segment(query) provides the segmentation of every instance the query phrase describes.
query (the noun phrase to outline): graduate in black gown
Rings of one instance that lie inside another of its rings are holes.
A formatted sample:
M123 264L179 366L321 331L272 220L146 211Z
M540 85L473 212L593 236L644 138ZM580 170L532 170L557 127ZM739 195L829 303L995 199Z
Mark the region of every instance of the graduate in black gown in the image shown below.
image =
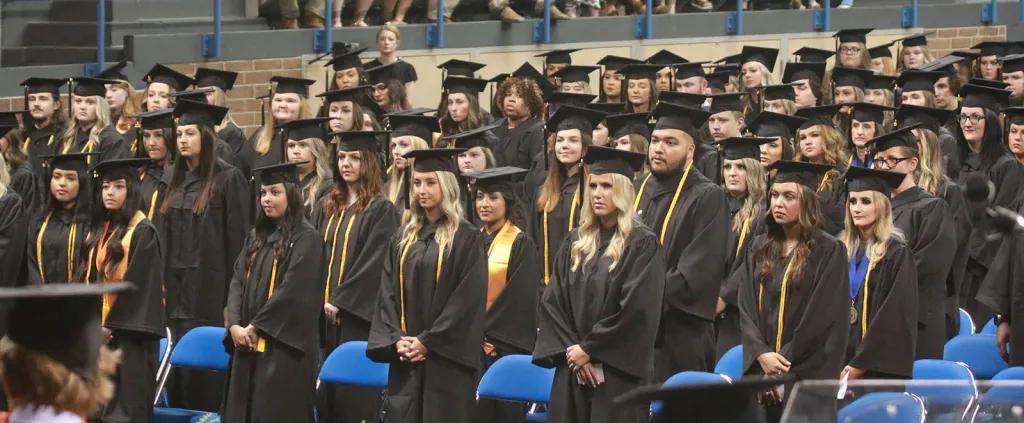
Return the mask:
M775 113L767 111L763 111L747 123L746 130L758 137L769 138L774 140L760 146L761 153L760 160L762 165L766 167L779 160L792 160L795 154L793 142L796 132L806 120L806 118Z
M24 111L16 111L12 112L0 112L0 135L0 152L5 162L5 167L8 172L7 186L21 197L26 214L31 216L40 201L38 177L33 172L29 158L21 148L25 131L21 129L20 120L28 119L29 114Z
M404 226L391 239L387 246L380 289L372 319L367 356L375 361L390 363L386 412L390 421L409 423L470 422L475 411L475 392L480 369L480 353L484 338L487 267L483 235L462 217L453 156L463 150L457 149L414 150L405 156L416 160L409 174L412 182L411 202Z
M764 218L767 213L767 173L760 161L762 145L776 140L775 138L741 137L725 138L717 143L722 157L723 187L727 194L730 230L728 234L728 265L729 273L740 264L740 259L749 247L751 241L763 231ZM733 347L740 343L740 335L738 309L738 286L728 283L735 280L726 279L720 288L716 311L716 360Z
M264 124L251 135L245 148L244 161L250 168L262 167L286 162L284 140L280 126L294 120L301 119L313 113L308 102L309 88L315 81L306 79L275 76L270 79L270 83L276 83L271 91L269 99L270 104Z
M28 156L32 171L37 181L37 198L33 200L39 209L44 207L49 197L49 180L45 178L46 173L41 156L55 154L60 143L66 123L66 115L63 108L65 104L61 98L60 89L67 83L67 79L35 78L30 78L19 84L25 87L25 101L24 108L28 111L27 118L24 124L25 131L20 149Z
M313 212L312 222L323 237L323 247L327 253L324 273L325 286L323 302L324 311L322 345L326 355L347 341L364 341L368 340L377 294L380 288L382 266L388 250L383 248L398 227L398 213L383 191L384 177L382 150L388 141L388 133L355 131L336 134L333 164L334 181ZM321 384L318 394L317 406L319 422L359 423L373 421L379 408L380 390Z
M581 208L585 201L582 197L585 170L581 163L586 150L591 144L593 128L605 115L601 112L563 104L547 122L547 129L550 134L544 160L547 175L542 185L531 200L527 209L527 231L538 248L542 261L542 272L546 285L552 274L552 264L563 241L569 232L578 225Z
M221 121L226 109L211 105L182 100L175 108L174 115L179 121L176 129L177 159L164 177L168 184L165 197L159 207L158 228L166 256L164 279L169 327L175 340L194 327L204 325L223 326L226 298L235 260L242 250L245 237L249 229L250 209L252 202L249 184L238 170L215 156L213 125ZM183 370L174 373L169 390L171 403L188 408L210 411L218 409L223 390L223 375Z
M484 236L488 257L488 282L484 339L481 356L483 372L498 358L512 354L530 354L534 346L537 332L536 315L538 298L544 287L536 247L520 226L523 222L522 202L517 194L516 180L527 170L513 167L500 167L470 174L474 178L475 210ZM526 405L480 398L478 402L476 422L522 423L525 417Z
M135 157L151 159L142 168L138 177L140 182L139 191L140 208L154 225L158 225L157 219L161 217L159 210L165 195L168 181L164 177L165 171L173 163L176 152L175 137L175 124L173 116L173 109L164 109L159 111L142 113L137 116L139 146Z
M666 269L666 287L661 319L660 342L656 356L655 375L660 382L681 371L710 371L714 365L716 348L714 322L719 291L726 273L729 255L729 213L724 190L697 171L694 155L697 140L692 136L708 117L708 112L664 102L656 107L653 114L658 120L651 136L652 141L648 153L651 174L639 184L634 205L641 220L656 233L665 255Z
M227 300L227 332L224 342L231 356L222 417L225 422L248 422L271 421L314 422L315 383L320 359L318 340L318 323L321 315L320 294L323 289L322 266L325 254L320 236L305 218L298 172L295 162L253 169L260 186L260 212L235 263Z
M105 84L116 84L118 81L90 78L74 78L71 99L72 120L68 128L59 137L59 153L64 154L76 152L88 153L95 152L100 154L94 162L91 158L89 162L93 166L102 161L130 157L129 147L122 136L117 132L116 127L110 120L110 110L105 97L106 91Z
M29 210L18 193L12 190L6 183L7 170L1 155L0 157L0 271L4 276L0 282L0 286L11 286L24 284L25 252L25 247L28 234Z
M738 278L744 375L792 374L797 380L837 378L843 368L849 332L849 315L850 303L846 248L841 242L819 229L821 216L815 191L823 175L830 167L802 162L778 161L771 167L778 171L772 182L770 213L765 223L765 233L755 238L741 264L731 277ZM772 394L765 398L769 421L777 421L788 390L773 389Z
M331 169L332 159L327 143L328 138L324 127L329 118L318 117L314 118L294 120L280 126L285 147L284 160L291 163L297 163L300 176L300 185L303 195L303 203L308 218L319 201L333 185L333 177L334 173Z
M81 280L94 283L130 282L135 289L116 295L104 295L101 318L108 347L121 351L121 359L116 378L115 396L105 407L101 417L103 422L149 422L152 411L158 362L153 358L159 356L159 339L165 336L165 319L162 284L163 254L156 229L139 208L139 167L150 159L123 159L102 162L91 171L98 176L94 181L100 187L94 199L93 229L87 241L88 251L88 263L80 272L84 274Z
M839 183L841 172L845 170L848 162L846 150L847 142L842 132L837 129L834 118L841 108L838 104L797 110L797 116L808 118L799 128L794 143L795 151L794 160L834 167L835 169L825 174L820 180L816 190L824 219L821 223L824 230L831 235L835 236L842 230L846 199L843 184Z
M849 195L849 207L844 231L841 237L848 250L851 307L849 342L845 358L846 365L842 374L850 379L877 378L883 379L910 378L912 374L917 326L917 274L911 251L905 242L901 231L894 228L890 199L891 191L903 183L905 174L855 167L847 172L846 179Z
M227 93L233 88L239 73L230 71L198 67L194 76L196 88L213 88L212 92L207 95L208 103L227 108ZM245 134L231 118L229 113L224 121L216 125L218 137L227 143L233 156L239 157L243 155L246 139Z
M72 281L78 268L84 261L85 240L89 229L89 222L92 209L92 181L88 174L88 159L97 155L90 153L75 153L73 154L43 156L42 159L48 163L48 199L46 205L32 217L27 246L28 272L28 283L33 284L56 283L68 283Z
M544 147L544 106L543 95L536 82L529 78L514 76L499 84L495 97L496 104L500 107L503 117L495 122L496 126L492 132L497 139L491 147L494 153L497 165L529 168L534 158L541 154Z
M640 423L648 420L648 405L617 407L611 403L614 398L651 381L650 374L653 363L661 304L665 289L665 264L656 233L642 223L634 213L633 174L642 168L645 158L643 154L595 146L588 149L585 161L592 166L587 180L586 202L580 227L572 232L562 246L555 261L554 274L541 299L538 338L533 354L535 364L556 369L547 416L549 421L568 423Z
M854 103L850 105L848 137L848 150L849 154L848 167L873 168L874 146L868 142L869 140L887 133L889 128L885 126L887 112L891 112L896 109L869 103Z
M991 266L979 289L976 300L995 312L997 328L996 337L996 345L1002 358L1011 366L1024 366L1024 348L1011 346L1016 345L1024 345L1024 323L1020 323L1024 318L1024 276L1021 272L1024 268L1024 232L1013 230L1003 235L1001 244L992 260Z
M944 313L947 290L947 280L956 252L956 231L950 211L944 201L917 186L914 175L920 165L918 141L911 131L917 126L912 125L871 140L876 148L875 165L878 169L907 174L906 178L900 186L893 190L892 208L894 225L903 231L917 267L919 313L916 355L918 359L941 359L946 338L945 319Z
M482 171L496 166L495 157L491 149L493 136L490 131L497 127L493 125L488 125L480 128L442 137L440 141L452 147L466 150L458 155L456 159L461 187L460 192L460 200L462 204L466 220L476 225L480 224L475 208L475 200L472 188L473 178L466 174Z

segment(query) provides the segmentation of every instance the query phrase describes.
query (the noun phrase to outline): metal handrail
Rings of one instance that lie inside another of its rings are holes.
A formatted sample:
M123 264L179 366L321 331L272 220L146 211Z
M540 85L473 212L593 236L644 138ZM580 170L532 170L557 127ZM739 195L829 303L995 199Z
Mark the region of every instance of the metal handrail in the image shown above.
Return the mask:
M202 56L208 58L218 57L221 55L222 39L222 0L214 0L213 23L213 33L202 33Z
M437 0L436 9L436 23L427 26L427 46L430 48L443 48L445 44L445 36L444 32L445 22L445 0Z
M544 15L542 20L533 23L533 43L551 43L551 20L552 22L551 14L552 0L544 0Z

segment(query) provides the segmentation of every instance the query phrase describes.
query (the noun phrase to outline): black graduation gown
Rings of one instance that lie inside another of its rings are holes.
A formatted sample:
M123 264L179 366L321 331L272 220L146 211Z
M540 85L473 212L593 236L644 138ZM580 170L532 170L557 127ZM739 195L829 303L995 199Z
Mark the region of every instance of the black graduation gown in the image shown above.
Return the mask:
M434 239L437 223L428 224L421 228L413 244L409 246L403 267L400 260L404 247L401 231L393 236L388 246L379 293L369 336L367 356L375 361L390 363L387 407L388 421L408 423L458 423L471 421L475 407L475 394L479 371L481 346L483 342L487 272L483 235L468 222L462 221L443 257L439 278L434 279L437 272L438 245ZM416 363L401 362L394 346L402 336L416 336L428 349L426 360ZM406 332L402 332L403 294L404 294ZM400 288L399 270L404 267L404 287Z
M660 237L666 218L670 218L662 247L665 254L666 270L666 287L661 322L659 350L656 355L655 374L661 381L680 371L711 371L715 362L715 345L714 322L718 296L722 281L726 275L728 256L729 213L724 191L695 169L691 169L672 215L667 215L683 174L664 176L652 175L643 190L637 210L640 219Z
M241 156L244 150L247 140L243 131L233 122L228 122L217 132L217 136L224 141L230 146L230 151L236 156Z
M849 313L850 305L847 256L845 245L821 230L812 235L814 244L799 277L788 281L780 348L776 351L781 288L789 258L778 258L771 277L763 283L763 296L759 301L761 263L756 259L768 235L759 236L753 241L741 265L731 277L737 278L745 374L762 375L763 371L756 359L763 353L777 352L791 362L790 373L798 379L836 379L843 368L849 333Z
M947 340L959 334L959 310L960 306L967 303L966 298L962 296L963 289L962 285L965 277L968 258L968 251L971 234L973 229L971 223L965 196L960 186L947 177L943 176L938 190L941 197L945 202L950 213L956 230L956 249L946 285L946 302L945 306L946 336Z
M828 178L830 182L817 191L821 212L823 219L820 225L821 229L830 235L836 236L844 230L848 196L845 186L838 171L831 171L822 178Z
M327 354L343 343L355 340L364 341L368 339L375 303L381 282L380 274L387 251L384 247L398 227L398 214L394 206L384 197L378 197L372 201L365 211L354 215L350 212L327 215L323 210L323 199L313 213L313 222L323 240L323 247L327 255L324 265L325 282L331 286L323 293L330 298L326 300L339 309L339 324L323 321L322 346ZM322 384L318 392L317 406L319 422L334 422L357 423L373 421L379 407L380 390ZM345 274L339 273L343 265ZM348 233L348 243L346 248L346 233Z
M140 199L142 204L139 205L139 209L146 213L148 219L155 225L159 226L159 220L164 217L159 211L165 196L168 183L164 178L165 173L169 173L163 166L152 164L141 170L139 178L140 184Z
M256 146L259 136L262 132L262 127L256 130L249 139L247 145L245 153L246 158L245 162L250 169L254 169L265 166L280 164L285 162L284 149L282 138L282 130L275 130L268 149L264 155L256 151Z
M542 277L544 270L544 262L548 264L549 274L554 273L552 265L563 241L571 229L578 226L582 207L585 202L580 170L575 175L564 178L561 185L559 202L552 212L547 213L547 237L545 237L544 213L536 211L536 207L542 187L536 187L536 193L528 206L528 213L527 231L536 245L540 254ZM573 210L574 196L578 195L575 208ZM545 239L547 239L547 249L545 252ZM570 223L570 213L572 218Z
M894 226L903 231L913 255L917 270L919 314L916 354L917 359L941 359L945 342L945 319L946 283L954 258L956 246L956 229L949 211L944 201L915 186L893 197L892 204Z
M38 198L32 200L42 207L48 197L48 181L44 180L45 170L41 156L55 154L61 144L61 138L63 135L64 129L54 125L42 128L35 128L33 124L27 127L32 129L26 129L26 140L23 142L24 150L28 156L32 172L36 176L37 192ZM60 110L55 113L61 113Z
M39 187L35 174L31 171L30 164L26 163L12 170L10 175L11 179L8 188L18 194L21 198L26 215L34 215L36 210L40 207L42 197L38 191Z
M1010 322L1009 355L1008 366L1024 366L1024 348L1018 347L1024 345L1024 272L1024 232L1016 231L1003 237L1001 244L992 262L988 273L980 286L977 296L977 301L1002 316L1006 321Z
M963 306L971 315L975 322L983 322L991 318L991 310L981 310L978 303L970 300L977 296L978 288L992 262L992 258L999 246L999 240L987 240L988 236L995 232L991 220L985 212L986 207L999 206L1012 210L1017 210L1021 199L1020 194L1024 189L1024 171L1019 163L1008 154L1001 155L990 164L984 162L979 154L969 153L963 160L963 165L956 181L962 186L966 186L966 178L978 172L994 185L995 189L993 200L989 202L968 203L968 209L973 229L970 240L967 269L963 283L961 296L969 299Z
M24 284L25 252L26 241L28 234L28 217L21 198L16 192L9 191L0 198L0 275L0 286L7 287ZM0 324L0 334L4 333L2 324ZM0 317L1 323L4 317Z
M709 180L716 184L721 184L722 180L720 166L720 160L718 151L713 147L708 144L697 142L693 160L694 164L693 167Z
M945 173L949 178L956 178L962 165L958 144L956 138L948 126L940 126L937 135L943 155L943 162ZM958 130L958 123L952 123L952 126ZM955 116L950 122L955 122Z
M541 153L536 154L530 164L529 169L523 180L523 198L532 200L537 198L538 192L541 190L547 175L546 161L542 149ZM525 207L527 213L532 213L535 209L535 201ZM534 243L538 245L543 241L533 238ZM532 237L534 235L530 232L529 223L527 229L528 234Z
M117 133L123 139L123 144L129 153L129 157L135 157L138 149L140 145L136 137L137 134L134 127L134 123L130 124L129 129L123 132L116 127L117 123L116 118L115 121L112 125Z
M886 253L880 261L874 264L870 275L866 277L866 287L863 283L852 304L856 312L856 318L851 315L849 342L846 354L846 362L850 366L866 371L869 378L910 378L912 374L917 331L917 276L911 251L903 241L892 238L888 243ZM864 313L865 294L867 297L867 334L862 337Z
M103 325L114 333L109 346L121 351L121 360L116 377L115 397L104 408L101 420L105 422L149 422L152 411L158 363L154 358L159 355L159 339L165 336L162 281L163 256L156 229L149 220L143 219L135 227L129 248L124 259L128 261L126 271L120 280L132 282L134 290L118 294ZM94 263L90 263L96 282L117 282L105 278Z
M648 405L624 407L612 405L615 397L649 382L654 356L654 345L658 330L659 306L665 291L665 263L655 233L639 222L635 222L616 268L610 271L610 259L603 255L613 235L613 230L602 229L594 259L580 265L576 271L572 270L571 244L578 239L578 231L574 230L559 251L555 266L555 273L541 298L537 344L533 352L534 364L556 369L548 411L548 421L566 423L632 423L647 422ZM565 358L566 350L577 343L591 358L591 362L602 365L606 382L594 388L579 385Z
M738 287L735 283L735 279L727 277L742 263L742 259L754 238L763 232L765 212L755 218L751 218L747 223L747 232L740 245L741 232L732 231L732 222L742 206L744 199L736 199L730 196L726 198L730 209L730 216L728 221L730 226L729 237L729 248L727 256L729 263L727 272L718 295L726 304L725 310L716 316L716 362L730 349L741 343L740 334L738 308Z
M313 213L323 196L332 190L334 185L332 177L322 180L316 192L313 194L314 198L312 202L313 206L305 207L307 219L311 219ZM316 175L315 171L310 173L301 180L301 187L303 195L303 205L308 201L308 195L306 190L314 180Z
M85 260L85 242L89 226L86 217L80 214L76 216L75 210L43 210L36 215L28 232L29 236L27 240L28 280L29 284L58 283L68 283ZM72 266L71 276L68 271L69 238L73 229L76 231L75 239L71 246L74 251L74 255L71 260ZM46 225L45 232L41 230L45 221Z
M322 312L321 294L323 290L322 267L324 256L320 235L304 220L288 234L279 228L267 235L266 244L257 250L250 266L249 252L256 239L254 230L246 240L245 247L236 260L229 290L227 310L228 327L252 325L265 341L265 351L250 352L235 349L229 333L225 338L225 346L230 354L229 377L223 410L223 421L230 422L314 422L315 384L319 362L318 322ZM275 244L284 241L283 257L275 257Z
M497 128L492 131L497 138L491 147L498 166L512 166L527 169L531 167L532 159L543 152L545 142L544 135L544 121L535 117L531 117L514 128L508 128L507 119L502 118Z
M125 142L124 138L118 133L114 127L108 126L100 131L98 135L99 146L89 146L88 144L90 131L78 129L73 144L69 146L66 145L59 148L61 153L69 153L92 152L100 153L100 156L90 159L90 166L94 166L99 163L110 160L128 158L132 156L129 152L129 147Z

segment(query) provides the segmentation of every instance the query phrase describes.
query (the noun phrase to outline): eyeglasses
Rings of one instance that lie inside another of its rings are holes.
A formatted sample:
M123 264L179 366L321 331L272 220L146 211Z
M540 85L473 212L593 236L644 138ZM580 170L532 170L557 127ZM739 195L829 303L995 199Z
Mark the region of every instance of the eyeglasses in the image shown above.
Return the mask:
M874 158L874 167L877 169L886 170L891 169L895 167L901 162L910 159L910 157L905 157L901 158Z
M972 123L976 124L985 119L985 116L980 114L972 115L960 114L958 117L959 121L962 122L969 120Z
M854 46L849 46L845 47L840 47L839 50L841 54L859 54L862 52L862 48Z

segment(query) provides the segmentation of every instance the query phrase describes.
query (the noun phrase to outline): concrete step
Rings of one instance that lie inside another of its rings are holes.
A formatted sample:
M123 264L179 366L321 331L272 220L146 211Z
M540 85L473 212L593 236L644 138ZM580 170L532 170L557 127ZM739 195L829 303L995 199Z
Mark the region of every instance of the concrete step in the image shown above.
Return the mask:
M25 25L21 46L26 47L51 46L62 46L83 47L96 45L97 27L94 19L94 22L56 21L30 22ZM107 43L110 44L109 27L108 25Z
M34 47L16 47L4 49L0 55L3 67L9 67L39 65L70 64L84 64L96 61L96 47L41 46ZM106 58L108 62L115 62L122 59L124 50L123 46L112 46L106 49Z
M95 46L96 42L97 27L95 20L91 22L57 21L30 22L26 24L21 46L27 47L60 45L78 47ZM201 18L155 19L130 22L126 21L118 21L108 22L106 29L106 42L120 44L124 36L132 34L179 34L213 32L213 18ZM256 17L252 19L237 17L221 19L223 31L243 31L267 29L265 21Z
M95 22L98 14L98 2L94 0L53 0L48 16L48 20L52 21L71 22ZM105 0L106 9L105 13L108 20L112 19L112 0Z
M107 20L134 21L142 19L167 18L210 17L213 13L213 2L209 0L105 0ZM94 0L52 0L53 6L50 10L49 19L56 21L95 21L98 10L98 2ZM226 17L244 17L244 0L222 0L222 15Z

